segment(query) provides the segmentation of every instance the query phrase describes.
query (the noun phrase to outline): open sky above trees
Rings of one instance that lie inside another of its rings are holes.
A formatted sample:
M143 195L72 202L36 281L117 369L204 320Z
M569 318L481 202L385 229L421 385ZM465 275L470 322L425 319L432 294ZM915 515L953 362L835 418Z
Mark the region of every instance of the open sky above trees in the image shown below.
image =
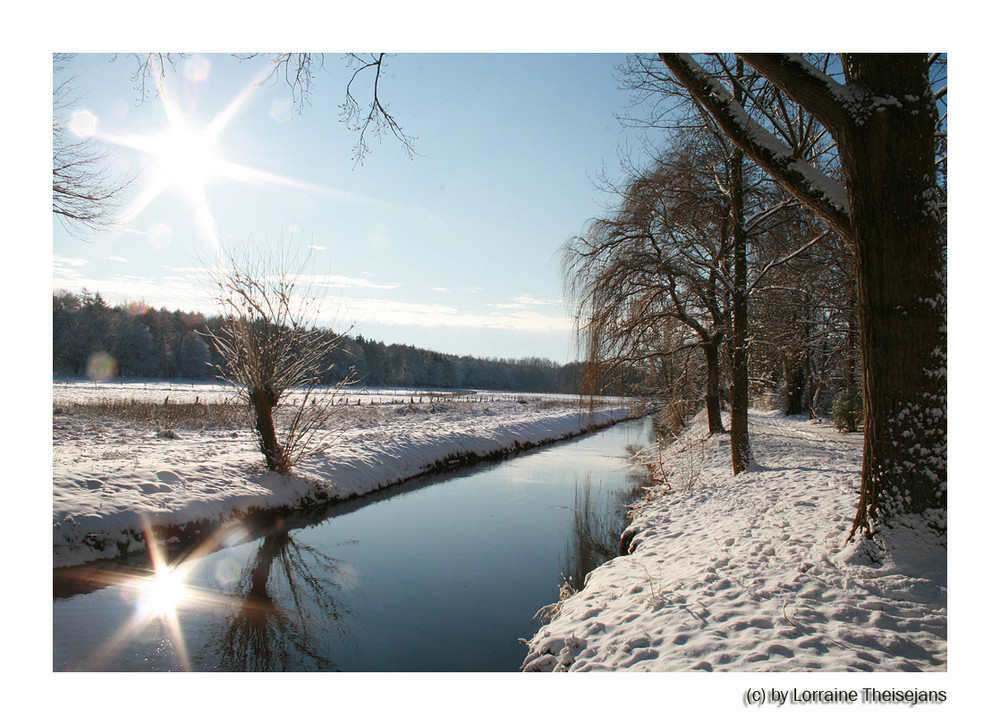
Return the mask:
M220 248L246 243L300 248L327 301L328 324L342 329L352 323L357 334L459 354L547 357L561 363L573 358L571 322L563 303L557 249L603 207L594 178L618 167L618 154L636 134L622 129L615 116L626 110L630 94L618 88L615 69L626 57L619 54L400 54L388 59L379 83L379 96L415 143L413 159L394 138L367 138L372 152L356 164L357 135L339 121L350 74L340 53L326 54L301 113L284 78L270 78L267 55L241 62L227 53L191 55L166 68L163 92L134 81L137 59L127 54L77 54L63 75L74 76L74 127L113 154L116 174L133 177L121 230L76 236L54 225L53 287L99 291L111 303L142 298L152 305L212 311L199 266ZM363 105L371 94L372 74L362 74L351 89Z

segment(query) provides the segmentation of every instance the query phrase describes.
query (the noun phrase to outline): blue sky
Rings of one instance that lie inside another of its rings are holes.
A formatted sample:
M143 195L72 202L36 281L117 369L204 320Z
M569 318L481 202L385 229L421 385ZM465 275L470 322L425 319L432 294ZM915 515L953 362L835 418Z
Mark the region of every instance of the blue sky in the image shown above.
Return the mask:
M450 353L505 357L541 356L563 363L575 357L569 312L563 300L559 247L611 200L593 182L604 168L617 177L620 150L636 142L617 120L631 100L619 87L616 70L626 56L613 54L398 54L388 60L378 91L416 146L413 159L394 138L374 139L363 165L356 165L353 152L358 137L339 120L348 74L342 55L327 54L306 107L299 114L283 81L259 83L269 68L266 57L241 63L227 54L193 55L166 74L166 101L155 92L142 103L132 78L137 64L129 55L77 54L72 67L81 120L90 123L96 140L114 153L117 171L135 176L129 200L143 202L121 231L75 237L54 223L53 287L99 291L111 302L142 299L152 305L213 311L199 262L217 246L278 245L313 251L307 270L325 281L326 324L390 343L406 343ZM165 166L164 155L148 147L162 133L181 124L202 129L226 111L228 120L214 139L214 154L243 168L230 176L188 160L183 144L169 152L171 175L161 193L145 198ZM354 90L363 103L372 83L362 77ZM177 109L172 123L167 105Z

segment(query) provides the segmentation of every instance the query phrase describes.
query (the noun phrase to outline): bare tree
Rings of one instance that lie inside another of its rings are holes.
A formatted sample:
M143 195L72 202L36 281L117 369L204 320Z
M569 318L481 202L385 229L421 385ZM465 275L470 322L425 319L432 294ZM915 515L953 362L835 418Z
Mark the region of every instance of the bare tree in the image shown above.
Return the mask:
M772 192L760 193L765 187L760 172L746 161L744 150L727 136L712 117L692 99L690 93L656 56L633 55L621 73L623 85L634 92L636 115L625 115L624 124L667 131L672 135L699 129L714 138L717 147L716 160L708 161L706 170L714 176L714 196L724 209L716 222L725 233L728 247L726 288L730 311L728 344L731 361L730 401L731 405L730 439L733 470L737 474L747 469L752 460L749 424L751 349L752 339L749 306L754 287L771 268L766 265L761 268L756 279L751 279L752 256L761 237L775 221L772 217L788 209L789 201ZM738 56L715 54L708 58L706 74L731 94L734 107L773 130L800 154L827 166L831 155L825 151L830 139L823 127L802 109L781 103L761 76L746 67ZM816 62L825 63L827 58L819 55ZM777 257L769 265L779 263Z
M53 168L52 211L67 230L77 234L90 230L112 229L116 227L124 193L130 182L128 178L113 178L110 170L111 156L97 147L81 116L74 127L71 110L76 101L73 95L72 78L64 78L54 83L53 100ZM64 72L72 56L56 53L53 57L53 72L57 77Z
M743 167L728 140L708 125L673 130L670 147L661 152L649 170L640 173L620 192L621 202L616 213L590 223L586 236L573 239L563 248L569 295L578 301L577 321L584 338L588 360L627 362L658 358L696 348L704 352L705 399L710 433L723 432L720 404L721 346L726 342L730 353L731 446L734 475L746 470L752 460L748 424L751 328L749 301L775 271L800 257L823 237L822 231L809 237L799 233L807 228L793 224L802 212L777 186L752 166ZM688 337L666 336L662 335L669 318L688 329Z
M569 296L577 301L576 322L590 365L630 365L661 360L697 348L705 354L705 400L711 434L723 432L720 403L720 348L727 336L730 315L729 266L731 247L723 202L709 163L704 163L711 140L689 133L647 171L640 173L622 189L619 209L609 217L592 220L585 235L570 240L563 248L563 265Z
M301 280L301 274L292 271L296 258L276 257L248 245L241 254L231 253L226 258L227 264L216 274L217 300L223 319L220 329L209 335L224 362L219 375L235 386L252 413L259 446L269 469L286 474L315 443L320 443L334 412L333 403L336 389L323 397L319 388L324 374L332 365L331 354L342 338L316 326L320 300ZM275 412L294 392L294 400L277 423ZM283 423L284 432L279 437L278 428Z

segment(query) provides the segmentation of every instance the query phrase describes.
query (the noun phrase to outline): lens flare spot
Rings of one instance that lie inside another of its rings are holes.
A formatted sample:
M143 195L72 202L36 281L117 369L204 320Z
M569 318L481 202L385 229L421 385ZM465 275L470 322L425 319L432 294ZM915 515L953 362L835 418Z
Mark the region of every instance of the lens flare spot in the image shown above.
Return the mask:
M151 246L158 249L162 249L171 246L173 235L173 231L171 227L164 223L159 223L148 233L149 242Z
M185 65L184 74L186 79L191 82L198 83L207 80L210 74L211 61L207 58L200 55L190 57Z
M281 122L286 122L292 120L293 116L293 105L290 100L282 98L278 98L271 102L270 116L274 121Z
M110 379L116 374L117 368L117 361L109 353L101 351L93 354L89 357L86 368L88 377L96 381L102 381Z
M97 130L97 117L88 110L82 110L73 114L70 124L71 131L79 138L88 138L94 136Z
M215 574L221 584L226 585L233 584L239 578L241 569L238 562L233 557L226 557L217 564Z

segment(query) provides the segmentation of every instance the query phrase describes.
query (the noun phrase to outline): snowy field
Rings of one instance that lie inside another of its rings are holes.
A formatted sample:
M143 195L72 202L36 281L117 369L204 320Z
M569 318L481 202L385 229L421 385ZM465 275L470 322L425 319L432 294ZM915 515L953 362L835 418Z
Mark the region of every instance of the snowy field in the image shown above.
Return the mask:
M523 669L530 671L881 671L945 671L947 667L947 547L922 526L889 529L881 546L858 542L845 545L856 505L861 466L861 434L839 435L830 425L754 410L749 418L755 461L752 470L733 478L727 436L707 437L707 424L696 424L660 456L648 451L649 463L668 474L638 506L628 532L630 554L613 559L591 573L581 591L561 601L556 615L531 641Z
M601 426L630 416L624 400L608 398L592 411L580 408L579 397L479 392L454 394L412 390L347 390L338 395L337 424L325 441L325 447L302 460L290 477L267 471L250 428L231 424L138 425L125 420L80 414L71 404L131 400L161 404L216 403L231 399L230 389L207 383L92 383L55 380L53 386L53 565L67 566L145 549L142 532L152 525L184 529L192 524L213 524L253 510L307 506L356 496L397 483L441 466L472 458L494 455L575 435L594 425Z

